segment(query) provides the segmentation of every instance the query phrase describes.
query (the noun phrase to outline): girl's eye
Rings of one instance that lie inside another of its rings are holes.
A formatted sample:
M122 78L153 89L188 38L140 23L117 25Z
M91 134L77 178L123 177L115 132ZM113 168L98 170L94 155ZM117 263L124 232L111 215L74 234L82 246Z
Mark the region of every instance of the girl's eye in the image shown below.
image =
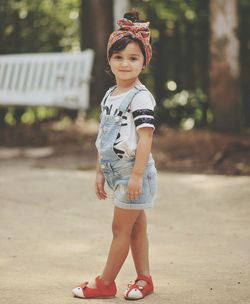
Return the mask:
M131 57L132 62L133 61L137 60L137 57Z
M120 55L116 55L112 58L117 59L121 59L121 56Z

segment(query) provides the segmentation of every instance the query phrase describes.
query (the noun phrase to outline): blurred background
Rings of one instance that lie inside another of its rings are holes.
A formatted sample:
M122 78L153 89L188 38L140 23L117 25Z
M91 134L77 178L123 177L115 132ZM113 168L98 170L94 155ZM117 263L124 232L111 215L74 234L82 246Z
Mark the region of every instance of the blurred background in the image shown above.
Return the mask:
M125 12L135 7L139 12L141 20L150 21L152 37L153 58L149 66L142 75L142 81L152 92L157 100L156 117L157 123L153 151L159 170L246 175L250 174L250 6L250 0L137 0L124 1L109 0L0 0L0 55L11 54L26 54L55 52L72 53L92 49L95 55L90 81L90 92L87 111L50 106L7 105L0 97L0 160L9 161L23 157L33 157L35 161L34 165L42 167L51 166L84 169L94 168L95 154L94 140L98 129L99 109L100 101L107 88L115 82L107 73L106 46L109 35L116 26L115 20L122 17ZM4 82L5 74L1 73L0 84Z

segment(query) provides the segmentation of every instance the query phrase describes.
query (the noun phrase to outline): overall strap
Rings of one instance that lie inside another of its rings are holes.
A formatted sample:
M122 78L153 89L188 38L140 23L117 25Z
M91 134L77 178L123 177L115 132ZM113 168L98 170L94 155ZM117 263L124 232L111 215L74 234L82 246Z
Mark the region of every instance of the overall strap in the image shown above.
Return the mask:
M127 110L136 94L140 92L141 91L145 91L147 90L139 85L137 87L137 85L133 87L130 92L126 95L124 99L121 103L119 107L119 113L118 115L120 116L127 111Z
M112 92L115 88L117 86L113 86L109 88L105 94L101 102L101 107L103 107L105 102L108 97Z

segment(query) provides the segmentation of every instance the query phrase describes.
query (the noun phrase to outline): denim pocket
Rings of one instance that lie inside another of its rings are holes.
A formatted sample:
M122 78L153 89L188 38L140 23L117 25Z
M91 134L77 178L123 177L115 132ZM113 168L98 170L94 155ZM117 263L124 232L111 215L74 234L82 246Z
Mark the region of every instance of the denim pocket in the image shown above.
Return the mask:
M116 184L115 188L114 195L118 201L125 203L128 203L127 191L128 183L128 179L125 179Z
M103 173L106 181L109 187L113 190L114 188L112 179L112 175L111 175L109 170L104 170L106 169L102 170Z
M154 166L150 166L148 169L147 176L147 178L149 185L150 194L153 196L156 194L157 190L157 171L155 167Z
M130 178L130 177L132 174L133 168L133 164L128 164L128 165L123 167L117 168L114 169L114 171L117 176L118 177L122 179L125 178Z

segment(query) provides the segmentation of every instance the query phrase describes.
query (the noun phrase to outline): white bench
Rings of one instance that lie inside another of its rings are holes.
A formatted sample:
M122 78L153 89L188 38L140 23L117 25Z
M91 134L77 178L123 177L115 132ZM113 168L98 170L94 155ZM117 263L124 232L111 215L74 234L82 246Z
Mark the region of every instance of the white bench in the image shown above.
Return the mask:
M76 53L48 53L30 54L0 55L0 105L45 106L50 106L63 107L73 109L79 109L86 110L89 104L89 86L94 56L94 51L89 49L82 52Z

